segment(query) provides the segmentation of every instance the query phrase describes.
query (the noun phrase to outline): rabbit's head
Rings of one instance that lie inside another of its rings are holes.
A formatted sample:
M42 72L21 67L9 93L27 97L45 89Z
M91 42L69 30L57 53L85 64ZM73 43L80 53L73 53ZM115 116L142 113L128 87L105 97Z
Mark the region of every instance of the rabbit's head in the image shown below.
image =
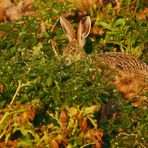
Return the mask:
M69 44L64 48L63 49L63 53L64 61L65 61L67 65L69 65L77 61L78 60L82 59L85 55L85 51L83 49L85 42L86 37L89 35L91 27L91 20L89 16L86 16L81 19L78 25L78 26L77 30L74 29L72 25L64 16L60 16L60 21L62 28L64 31L69 40Z

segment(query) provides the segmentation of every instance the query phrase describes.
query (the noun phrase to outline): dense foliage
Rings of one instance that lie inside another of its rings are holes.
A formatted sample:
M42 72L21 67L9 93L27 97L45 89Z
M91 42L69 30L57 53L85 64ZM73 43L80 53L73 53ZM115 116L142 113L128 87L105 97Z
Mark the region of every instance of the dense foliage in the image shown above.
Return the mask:
M114 91L115 87L111 85L107 78L102 75L97 63L92 62L91 54L95 54L107 51L113 51L128 52L137 58L141 58L146 63L148 63L148 39L147 31L148 25L147 19L148 15L144 0L122 0L120 6L111 4L101 5L97 1L89 2L81 0L77 2L77 6L74 0L69 1L63 0L37 0L31 5L32 13L14 22L1 22L0 27L0 147L51 147L55 148L62 147L108 147L140 147L144 148L148 147L147 140L148 122L147 93L144 97L144 102L131 102L134 100L125 100L122 95ZM63 14L68 17L71 22L75 25L81 16L86 13L91 16L92 22L92 31L86 42L85 49L90 56L83 60L78 61L67 67L62 58L62 49L68 42L66 37L63 32L59 22L59 16ZM102 106L111 101L113 104L103 117L102 115ZM105 67L104 67L108 76L114 75ZM110 116L106 120L106 116Z

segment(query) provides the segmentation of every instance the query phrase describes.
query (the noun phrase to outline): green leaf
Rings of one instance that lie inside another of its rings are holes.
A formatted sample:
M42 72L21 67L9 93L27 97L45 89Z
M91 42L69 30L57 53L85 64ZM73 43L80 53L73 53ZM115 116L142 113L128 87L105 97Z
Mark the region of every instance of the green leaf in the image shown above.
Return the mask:
M123 18L121 18L117 20L115 24L115 26L121 26L125 25L125 19Z
M111 30L113 29L111 27L110 24L103 22L99 22L98 25L99 25L106 29Z

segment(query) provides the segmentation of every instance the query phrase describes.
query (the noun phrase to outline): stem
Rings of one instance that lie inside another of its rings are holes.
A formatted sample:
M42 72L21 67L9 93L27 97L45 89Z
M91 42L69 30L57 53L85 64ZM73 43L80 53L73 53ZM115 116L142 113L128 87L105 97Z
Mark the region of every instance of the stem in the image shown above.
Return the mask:
M11 105L13 103L16 98L17 95L21 87L21 81L19 79L18 83L18 87L10 103Z
M139 2L139 0L137 0L134 12L134 15L133 16L135 17L137 9Z
M95 142L91 142L93 143L89 143L82 146L79 148L83 148L91 145L95 145L97 143Z
M2 124L5 119L6 119L9 114L9 112L6 112L2 119L0 121L0 126Z
M53 40L49 40L49 44L50 42L53 49L55 56L58 61L61 61L60 57L57 51L56 44L57 43Z
M18 87L10 103L11 104L13 104L14 100L15 100L18 93L22 86L23 87L30 85L31 82L29 82L25 84L21 84L21 80L18 80Z
M59 20L58 18L57 20L51 29L51 31L52 33Z

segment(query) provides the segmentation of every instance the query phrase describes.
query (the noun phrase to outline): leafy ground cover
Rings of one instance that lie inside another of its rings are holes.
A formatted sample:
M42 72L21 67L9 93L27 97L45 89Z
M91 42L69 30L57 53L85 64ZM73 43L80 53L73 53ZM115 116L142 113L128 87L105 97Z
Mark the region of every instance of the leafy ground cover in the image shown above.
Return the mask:
M92 22L92 30L86 42L85 49L89 54L95 54L107 51L113 51L128 52L137 58L141 58L146 63L148 63L148 54L147 50L148 40L147 32L148 24L147 19L148 15L146 5L144 0L122 1L115 6L110 4L104 5L96 1L74 1L58 0L54 1L48 0L37 0L31 5L32 13L14 22L1 22L0 27L0 147L51 147L55 148L62 147L98 147L139 147L146 148L148 141L147 130L148 132L148 120L147 99L139 107L130 100L125 100L122 95L114 91L115 87L111 85L106 77L102 76L97 63L92 63L91 56L79 61L67 67L62 58L62 49L68 42L59 23L59 16L63 14L68 17L71 22L76 26L76 22L86 13L91 16ZM114 115L115 106L113 105L109 110L108 116L112 113L108 120L100 119L100 115L102 111L101 107L109 101L118 102L118 111ZM105 69L111 77L112 75L109 70ZM146 99L148 94L145 94Z

